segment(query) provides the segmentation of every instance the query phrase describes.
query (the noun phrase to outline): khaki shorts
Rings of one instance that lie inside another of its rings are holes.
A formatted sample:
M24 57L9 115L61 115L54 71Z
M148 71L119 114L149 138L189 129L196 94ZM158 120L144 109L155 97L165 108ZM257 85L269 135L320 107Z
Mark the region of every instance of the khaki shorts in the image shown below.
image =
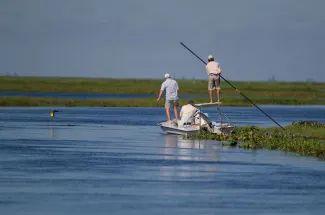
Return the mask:
M208 78L208 90L210 90L219 89L220 91L220 76L219 74L217 75L209 75Z
M176 106L177 108L178 106L178 100L166 100L165 103L165 107L166 109L173 108Z

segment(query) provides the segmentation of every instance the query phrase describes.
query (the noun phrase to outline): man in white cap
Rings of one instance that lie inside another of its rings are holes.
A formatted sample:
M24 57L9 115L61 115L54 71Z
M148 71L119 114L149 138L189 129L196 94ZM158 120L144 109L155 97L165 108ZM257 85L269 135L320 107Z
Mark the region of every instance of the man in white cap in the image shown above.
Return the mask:
M217 94L217 99L219 103L220 101L220 75L222 71L222 70L218 62L214 61L214 57L211 55L209 55L208 58L208 63L206 66L206 71L208 75L208 87L210 98L210 103L214 102L213 101L212 96L212 91L215 90L216 90Z
M171 79L169 74L167 72L165 75L165 80L162 84L160 90L159 95L157 99L157 102L159 102L163 92L166 91L166 95L165 106L168 122L171 122L170 115L170 110L168 109L173 108L174 110L174 114L177 121L178 119L178 108L177 110L178 104L178 92L179 88L177 83L175 80Z

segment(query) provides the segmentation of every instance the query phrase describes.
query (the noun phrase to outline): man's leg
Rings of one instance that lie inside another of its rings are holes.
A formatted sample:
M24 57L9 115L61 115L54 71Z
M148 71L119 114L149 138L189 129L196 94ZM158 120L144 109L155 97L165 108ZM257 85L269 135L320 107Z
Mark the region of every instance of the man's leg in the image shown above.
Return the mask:
M213 102L212 95L213 91L211 90L209 90L210 102L211 104Z
M168 121L168 122L172 121L170 119L170 112L169 108L165 108Z
M166 99L165 104L166 115L167 117L168 122L170 122L171 121L170 116L170 101Z
M174 114L177 121L178 119L178 111L177 106L174 106Z
M217 101L220 102L220 89L216 89L217 94L216 92L217 96Z
M215 81L216 88L217 100L219 103L220 101L220 75L218 75Z
M210 103L214 102L213 101L212 97L213 91L212 93L213 89L213 84L214 86L213 80L213 76L209 75L208 80L208 88L210 99Z
M174 103L174 111L175 119L178 120L178 108L177 110L178 104L178 100L175 100Z

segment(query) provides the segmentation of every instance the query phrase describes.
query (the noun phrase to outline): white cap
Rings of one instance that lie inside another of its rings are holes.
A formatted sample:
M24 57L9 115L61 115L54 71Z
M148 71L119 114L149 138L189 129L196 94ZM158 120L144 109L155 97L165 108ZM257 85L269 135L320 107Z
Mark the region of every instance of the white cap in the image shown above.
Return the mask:
M210 56L209 54L208 59L213 59L214 58L211 54Z
M167 72L165 75L165 78L170 78L170 76Z

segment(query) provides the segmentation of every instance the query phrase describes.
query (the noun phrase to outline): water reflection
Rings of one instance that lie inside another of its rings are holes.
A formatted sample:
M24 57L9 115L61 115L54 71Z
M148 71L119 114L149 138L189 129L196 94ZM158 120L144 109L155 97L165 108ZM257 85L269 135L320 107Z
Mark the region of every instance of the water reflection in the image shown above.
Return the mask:
M205 141L185 139L178 135L165 135L164 160L172 160L176 162L171 165L161 167L161 175L168 177L189 177L202 176L217 171L217 163L213 162L204 164L200 164L199 161L205 162L206 161L220 161L220 151L221 145L213 143L210 141ZM194 162L187 162L185 161L196 161Z
M54 128L50 128L49 132L50 130L50 136L51 138L55 137L55 132Z
M218 154L221 147L221 143L217 142L218 141L198 140L184 139L179 135L165 135L165 159L188 160L209 160L214 161L218 160Z
M204 147L200 142L199 140L188 140L184 139L183 140L181 136L173 135L165 135L165 159L178 160L200 160L201 156L197 151L190 149L199 149Z

